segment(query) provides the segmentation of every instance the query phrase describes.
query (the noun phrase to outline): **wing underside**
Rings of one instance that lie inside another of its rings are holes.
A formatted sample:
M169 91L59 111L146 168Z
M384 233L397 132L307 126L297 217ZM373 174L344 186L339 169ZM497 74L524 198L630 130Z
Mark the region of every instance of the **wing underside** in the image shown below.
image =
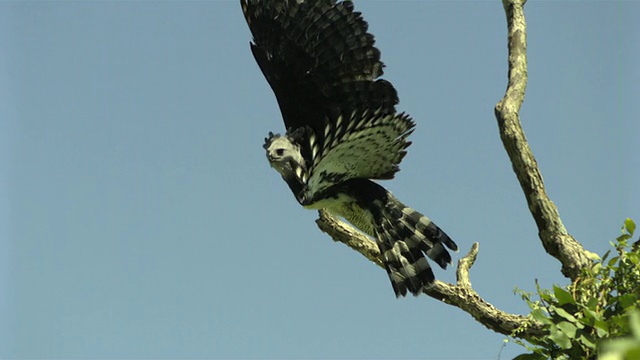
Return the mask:
M327 122L324 132L319 137L312 133L309 140L312 157L305 199L309 202L313 202L314 198L322 197L322 193L333 185L352 179L360 178L365 179L391 179L399 169L399 164L406 154L406 148L411 144L407 139L415 125L409 116L403 113L388 114L365 111L346 114Z

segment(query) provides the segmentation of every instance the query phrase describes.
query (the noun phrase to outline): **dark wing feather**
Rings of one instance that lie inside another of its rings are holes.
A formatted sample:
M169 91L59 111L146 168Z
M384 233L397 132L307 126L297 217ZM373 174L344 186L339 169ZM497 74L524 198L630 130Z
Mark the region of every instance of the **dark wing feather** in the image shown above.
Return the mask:
M379 50L374 47L374 37L367 32L367 24L358 12L353 12L353 3L330 0L309 0L302 2L294 0L241 0L242 9L253 36L252 52L264 75L275 93L287 130L307 126L320 135L324 130L327 118L358 110L377 109L386 113L394 113L398 100L396 91L390 83L384 80L375 80L384 73Z
M324 192L336 184L353 179L391 179L399 169L399 164L406 154L406 148L411 144L407 139L414 129L415 124L408 115L402 113L386 114L380 111L370 111L366 110L341 115L337 119L327 122L323 133L317 134L313 133L308 137L311 159L306 181L307 185L302 205L307 205L325 197Z

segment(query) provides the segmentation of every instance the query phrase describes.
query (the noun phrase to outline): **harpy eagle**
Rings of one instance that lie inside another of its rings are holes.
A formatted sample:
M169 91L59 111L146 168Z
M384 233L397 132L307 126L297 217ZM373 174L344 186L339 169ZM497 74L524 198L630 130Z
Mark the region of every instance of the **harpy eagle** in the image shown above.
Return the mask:
M416 126L408 114L396 111L397 93L391 82L378 78L384 73L379 51L374 45L374 36L367 32L368 25L350 1L322 0L241 0L241 7L253 37L251 51L277 99L286 128L285 135L269 133L264 145L269 163L283 178L300 204L309 209L325 209L332 214L343 218L376 240L396 296L406 296L407 290L416 296L435 281L427 256L444 269L452 258L446 248L457 251L457 244L427 217L404 205L383 187L371 180L393 179L410 143L407 138Z

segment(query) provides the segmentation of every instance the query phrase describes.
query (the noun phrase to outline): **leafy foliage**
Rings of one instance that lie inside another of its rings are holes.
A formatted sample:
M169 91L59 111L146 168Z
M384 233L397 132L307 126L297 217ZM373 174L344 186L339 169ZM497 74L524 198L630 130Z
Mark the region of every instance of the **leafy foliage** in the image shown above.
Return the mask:
M640 359L640 312L635 311L630 314L630 325L632 332L632 337L619 338L603 342L601 349L601 354L599 358L601 360L613 360L636 359Z
M640 239L630 247L629 243L635 231L635 224L631 219L627 219L622 228L622 234L611 244L618 255L609 259L610 250L601 259L597 259L591 269L584 269L582 275L573 283L566 287L553 286L553 290L543 289L536 283L539 300L533 300L531 293L516 290L531 308L530 321L542 324L549 333L546 337L527 339L529 344L515 338L512 340L528 349L530 353L520 355L514 359L595 359L600 352L602 360L640 359Z

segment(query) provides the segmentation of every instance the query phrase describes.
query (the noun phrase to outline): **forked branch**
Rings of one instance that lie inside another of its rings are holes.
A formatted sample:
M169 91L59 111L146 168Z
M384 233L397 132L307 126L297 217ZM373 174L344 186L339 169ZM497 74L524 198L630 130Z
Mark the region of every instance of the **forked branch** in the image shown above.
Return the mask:
M472 289L469 277L469 271L477 256L479 247L478 243L474 243L469 253L459 260L456 273L457 277L457 285L451 284L436 280L434 286L424 290L425 294L444 303L457 307L468 313L478 321L490 329L506 335L511 335L517 329L526 329L517 333L518 337L540 336L544 334L539 324L532 322L525 316L507 313L496 308L482 298L476 291ZM361 254L382 268L385 268L380 260L380 254L377 244L365 235L353 229L350 225L322 210L319 213L319 218L316 222L319 228L331 236L335 241L343 243Z

